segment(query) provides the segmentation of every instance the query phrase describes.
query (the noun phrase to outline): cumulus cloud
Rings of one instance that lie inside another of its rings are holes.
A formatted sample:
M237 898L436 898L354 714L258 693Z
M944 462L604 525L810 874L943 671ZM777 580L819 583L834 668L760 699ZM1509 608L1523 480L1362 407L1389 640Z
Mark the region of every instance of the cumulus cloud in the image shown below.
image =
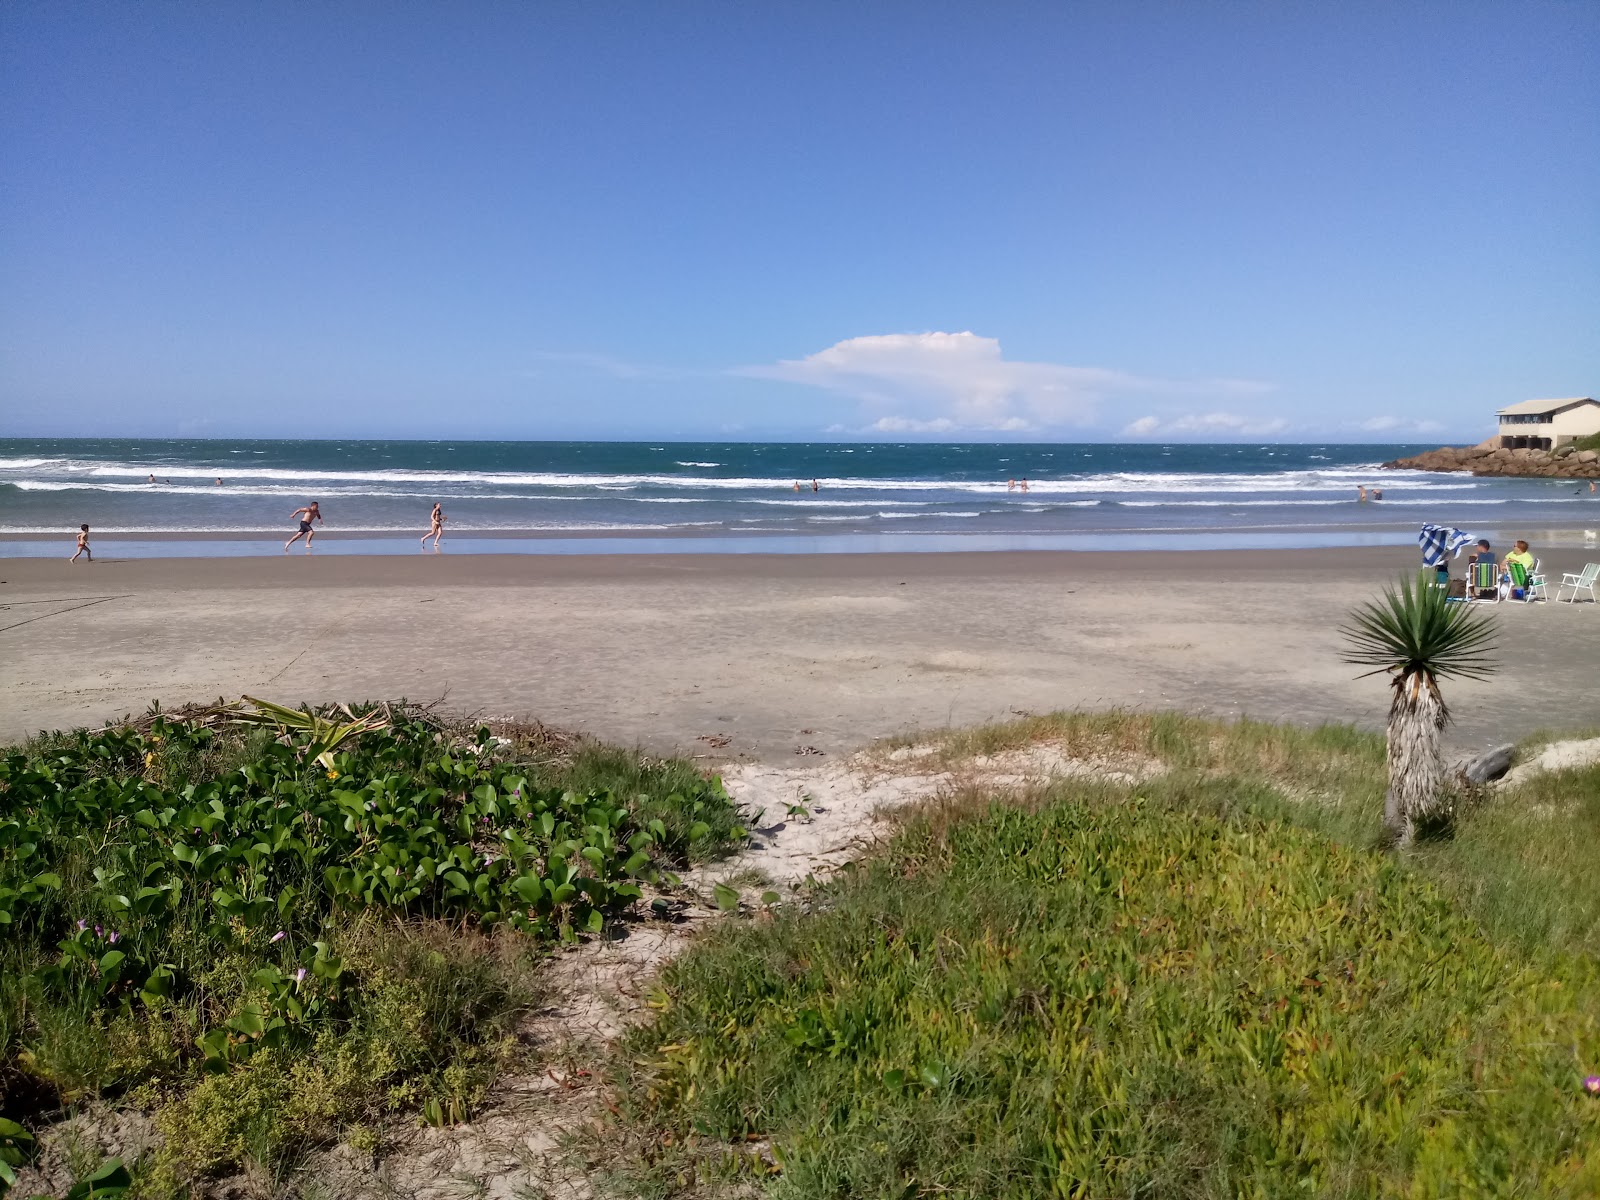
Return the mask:
M736 369L735 374L806 385L853 397L864 404L871 419L860 432L915 433L951 433L960 431L1025 432L1056 426L1093 424L1100 404L1116 395L1199 391L1235 395L1266 391L1266 385L1236 380L1185 382L1146 378L1117 370L1005 359L998 340L965 331L856 336L800 359Z
M1199 414L1185 414L1165 419L1150 415L1143 416L1128 424L1122 431L1126 437L1167 437L1183 435L1218 436L1233 434L1248 436L1271 436L1287 431L1290 422L1280 417L1266 417L1248 416L1221 411Z

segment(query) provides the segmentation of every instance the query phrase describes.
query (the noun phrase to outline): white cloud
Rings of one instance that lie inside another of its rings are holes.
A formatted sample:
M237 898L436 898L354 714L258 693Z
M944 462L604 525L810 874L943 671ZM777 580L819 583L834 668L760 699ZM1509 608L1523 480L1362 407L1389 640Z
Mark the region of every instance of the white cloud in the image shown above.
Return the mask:
M958 428L955 422L948 418L938 418L927 420L896 416L880 418L864 428L863 432L904 433L932 433L951 432Z
M1390 416L1379 416L1360 422L1357 428L1365 432L1405 432L1428 433L1441 431L1443 427L1439 422L1428 420L1419 420Z
M1178 435L1192 435L1213 436L1232 434L1251 436L1272 436L1287 431L1290 422L1280 417L1267 418L1241 415L1229 412L1216 411L1202 414L1184 414L1163 420L1152 415L1143 416L1125 426L1121 433L1131 437L1164 437Z
M916 433L1025 432L1057 426L1083 426L1093 424L1099 404L1118 394L1206 392L1239 395L1270 390L1263 384L1232 380L1185 382L1145 378L1112 369L1004 359L998 340L970 333L929 332L852 337L804 358L736 369L735 374L807 385L850 396L862 402L872 418L860 432Z

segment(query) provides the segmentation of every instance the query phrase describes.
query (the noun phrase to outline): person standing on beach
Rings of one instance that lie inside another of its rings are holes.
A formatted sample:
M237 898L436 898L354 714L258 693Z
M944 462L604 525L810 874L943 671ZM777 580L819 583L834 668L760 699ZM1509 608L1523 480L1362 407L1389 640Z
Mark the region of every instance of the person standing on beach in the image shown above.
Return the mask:
M69 562L76 562L80 555L87 555L87 561L92 562L92 553L89 542L89 524L81 524L76 540L76 549L74 555L70 557Z
M430 516L430 529L419 541L419 546L427 541L430 536L434 539L434 549L439 550L439 541L442 536L443 526L445 519L440 502L436 502L432 509Z
M309 552L314 535L313 522L319 522L323 520L317 500L304 507L294 511L291 519L299 518L299 531L284 544L285 552L303 536L306 540L306 547Z

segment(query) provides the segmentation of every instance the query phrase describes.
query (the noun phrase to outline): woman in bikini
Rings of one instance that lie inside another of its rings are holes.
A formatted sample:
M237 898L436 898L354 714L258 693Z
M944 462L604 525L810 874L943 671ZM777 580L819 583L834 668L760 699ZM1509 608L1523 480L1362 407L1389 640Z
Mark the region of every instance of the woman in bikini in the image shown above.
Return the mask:
M313 501L308 505L294 511L292 519L299 518L299 530L284 546L285 552L303 536L306 540L306 547L309 552L314 534L312 522L323 520L317 501Z
M439 541L442 536L443 526L445 519L440 502L436 502L432 509L430 516L430 529L419 541L419 546L427 541L430 536L434 539L434 549L439 550Z

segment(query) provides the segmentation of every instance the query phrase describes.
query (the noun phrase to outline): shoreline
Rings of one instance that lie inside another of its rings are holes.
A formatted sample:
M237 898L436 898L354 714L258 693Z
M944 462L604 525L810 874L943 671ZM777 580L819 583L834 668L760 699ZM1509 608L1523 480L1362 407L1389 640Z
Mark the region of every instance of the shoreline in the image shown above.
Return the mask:
M514 531L449 531L437 553L422 535L320 530L309 552L303 540L284 553L285 533L271 532L219 536L202 531L177 531L156 535L91 532L91 545L100 561L304 557L468 557L707 556L725 558L778 555L807 559L825 555L1032 554L1270 552L1393 549L1416 546L1417 522L1391 525L1243 526L1218 530L1155 528L1041 533L868 531L840 532L745 531L714 533L678 530ZM1586 533L1600 523L1599 505L1572 525L1541 526L1522 522L1471 523L1470 533L1497 541L1524 538L1547 550L1582 549ZM72 548L71 534L28 533L0 537L0 563L67 557Z

